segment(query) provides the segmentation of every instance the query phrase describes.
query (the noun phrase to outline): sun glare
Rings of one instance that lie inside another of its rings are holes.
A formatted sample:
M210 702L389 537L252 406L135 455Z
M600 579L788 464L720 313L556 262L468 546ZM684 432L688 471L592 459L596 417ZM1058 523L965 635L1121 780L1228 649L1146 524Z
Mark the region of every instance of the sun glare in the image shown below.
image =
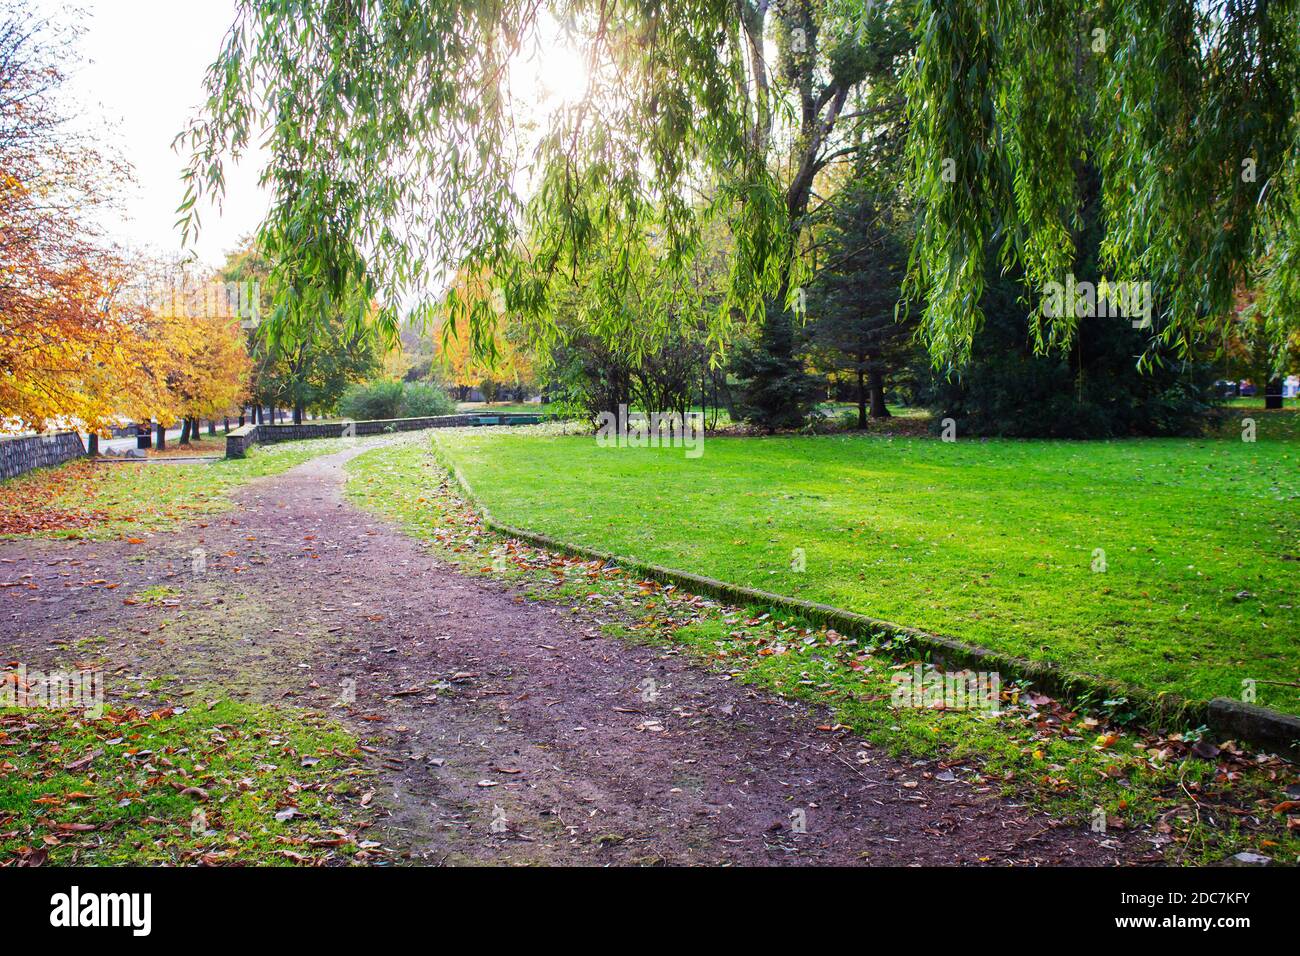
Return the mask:
M585 58L567 45L557 45L541 55L538 62L540 105L544 108L577 105L587 96L590 78Z

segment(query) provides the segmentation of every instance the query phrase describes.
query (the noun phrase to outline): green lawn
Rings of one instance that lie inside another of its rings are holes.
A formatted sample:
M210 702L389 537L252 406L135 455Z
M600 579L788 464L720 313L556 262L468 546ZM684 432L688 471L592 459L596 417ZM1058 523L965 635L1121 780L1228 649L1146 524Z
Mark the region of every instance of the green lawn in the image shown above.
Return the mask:
M1254 396L1246 397L1236 397L1228 399L1225 404L1234 409L1253 409L1264 411L1265 396L1261 393ZM1284 409L1291 409L1300 408L1300 399L1294 398L1283 398Z
M790 615L705 601L593 562L569 559L487 532L424 441L377 449L349 461L347 495L353 503L393 520L445 562L467 574L489 576L532 598L577 611L583 605L597 610L605 635L689 658L724 677L829 709L830 718L892 755L940 760L977 786L1038 805L1061 818L1092 826L1098 806L1106 811L1108 825L1158 825L1152 841L1171 863L1214 862L1242 849L1261 852L1279 861L1300 862L1300 833L1276 807L1295 775L1291 765L1227 749L1214 761L1191 756L1190 749L1201 736L1197 727L1176 725L1159 731L1112 723L1133 714L1123 701L1087 700L1069 704L1004 684L1003 711L995 718L973 709L895 707L892 701L895 675L914 666L913 648L858 641Z
M436 437L498 520L627 556L844 608L949 635L1004 652L1060 662L1068 667L1198 699L1241 695L1243 680L1300 683L1300 655L1295 654L1300 587L1300 416L1261 418L1257 443L1242 443L1230 421L1222 439L1097 442L942 441L844 436L706 439L702 458L688 459L681 450L600 449L592 438L476 430ZM1300 713L1297 687L1259 684L1258 702ZM790 567L796 547L807 554L804 573Z
M549 414L550 404L534 403L501 402L499 403L465 402L457 405L457 413L464 414L497 415L504 414Z

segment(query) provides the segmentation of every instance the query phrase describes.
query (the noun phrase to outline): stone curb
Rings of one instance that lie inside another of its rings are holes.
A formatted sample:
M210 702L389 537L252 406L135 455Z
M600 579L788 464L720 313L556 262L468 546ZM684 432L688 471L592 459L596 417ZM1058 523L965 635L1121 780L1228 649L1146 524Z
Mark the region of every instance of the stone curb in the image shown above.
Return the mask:
M1092 702L1125 697L1141 717L1159 727L1171 724L1208 726L1220 740L1233 739L1296 759L1300 757L1300 719L1274 710L1220 697L1202 703L1171 694L1154 694L1142 688L1104 678L1070 672L1055 664L1006 655L951 638L827 605L731 584L720 580L630 559L497 522L446 453L435 444L435 455L491 531L564 554L616 564L660 582L737 605L757 605L798 615L806 620L861 638L904 638L910 646L926 649L931 660L945 667L998 672L1003 679L1024 680L1049 693L1077 702L1087 698Z

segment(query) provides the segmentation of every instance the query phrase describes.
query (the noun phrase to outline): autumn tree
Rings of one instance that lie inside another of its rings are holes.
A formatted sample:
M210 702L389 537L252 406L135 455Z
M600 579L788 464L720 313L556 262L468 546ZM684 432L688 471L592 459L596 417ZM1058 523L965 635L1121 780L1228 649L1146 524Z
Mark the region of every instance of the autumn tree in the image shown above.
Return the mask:
M137 274L134 261L104 244L93 219L128 171L70 128L57 96L67 63L72 62L75 34L37 16L20 0L0 0L0 415L8 425L40 430L50 427L80 427L96 433L108 430L128 408L147 415L163 409L167 400L161 375L142 352L141 336L148 319L147 309L130 291Z
M504 293L492 280L489 274L468 272L462 269L456 277L448 296L464 302L482 300L492 304L494 312L489 337L476 345L464 327L458 328L446 312L435 327L434 336L436 351L435 362L446 374L458 400L465 401L473 388L479 387L488 403L495 402L502 388L510 390L518 401L535 381L533 350L528 329L518 315L505 307Z
M182 423L181 446L197 437L200 419L227 415L240 407L248 392L252 363L246 348L245 332L238 314L226 306L224 295L206 295L196 307L177 308L154 314L154 326L162 330L163 341L168 349L167 380L175 415Z

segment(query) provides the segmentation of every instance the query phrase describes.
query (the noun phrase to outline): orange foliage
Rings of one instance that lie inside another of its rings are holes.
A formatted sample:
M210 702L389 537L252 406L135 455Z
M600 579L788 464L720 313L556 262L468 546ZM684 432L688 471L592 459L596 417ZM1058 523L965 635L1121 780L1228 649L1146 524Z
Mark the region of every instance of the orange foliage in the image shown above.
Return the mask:
M469 276L463 271L457 275L454 292L463 300L481 299L492 303L497 317L490 340L495 355L485 353L485 348L475 349L469 335L458 325L450 328L445 317L435 331L435 340L440 361L454 385L466 388L477 386L486 380L508 385L517 385L532 381L534 365L527 343L526 329L514 314L506 309L499 293L494 293L489 277Z
M0 427L32 429L78 427L102 433L123 418L171 422L181 415L218 414L235 405L242 396L248 365L237 323L182 323L154 311L139 293L140 264L100 243L93 213L106 205L129 173L86 138L71 133L54 95L63 78L61 67L71 56L71 39L18 3L0 3Z

